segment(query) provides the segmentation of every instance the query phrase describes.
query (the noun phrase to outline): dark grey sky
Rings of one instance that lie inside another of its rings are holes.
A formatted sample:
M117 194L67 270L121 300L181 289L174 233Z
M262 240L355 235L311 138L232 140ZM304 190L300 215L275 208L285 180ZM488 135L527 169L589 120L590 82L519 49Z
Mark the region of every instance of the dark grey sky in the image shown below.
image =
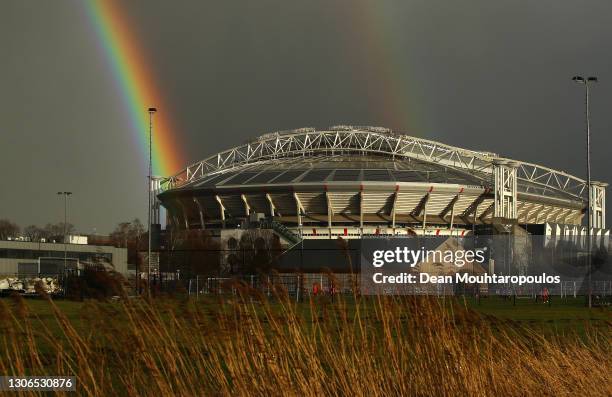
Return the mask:
M177 136L189 163L268 131L308 126L323 127L336 124L379 125L473 149L482 149L584 176L583 91L569 81L572 74L598 75L601 83L592 91L593 178L612 182L612 110L612 23L612 1L417 1L355 0L178 2L139 0L120 5L138 40L142 44L159 88L172 108L167 110L178 127ZM70 219L81 232L110 232L117 222L146 216L145 169L134 141L129 118L82 6L76 1L4 0L0 6L0 218L9 218L23 225L61 221L64 209L55 192L71 189Z

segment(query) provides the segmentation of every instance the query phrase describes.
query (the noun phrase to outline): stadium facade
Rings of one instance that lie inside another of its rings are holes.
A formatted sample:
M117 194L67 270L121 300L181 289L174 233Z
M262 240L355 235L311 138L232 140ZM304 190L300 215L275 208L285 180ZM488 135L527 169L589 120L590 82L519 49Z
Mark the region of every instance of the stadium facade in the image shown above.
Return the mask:
M534 164L502 157L494 153L464 149L375 127L336 126L325 130L306 128L265 134L245 144L213 155L189 166L176 175L155 181L157 217L160 203L168 210L167 219L176 229L208 229L220 233L231 230L235 234L254 224L273 229L287 244L303 239L353 239L368 235L466 235L482 225L501 227L505 225L540 226L541 234L580 235L587 231L582 222L586 213L590 214L594 234L605 234L605 183L593 182L589 188L584 180L564 172ZM591 210L587 211L587 194L591 194Z

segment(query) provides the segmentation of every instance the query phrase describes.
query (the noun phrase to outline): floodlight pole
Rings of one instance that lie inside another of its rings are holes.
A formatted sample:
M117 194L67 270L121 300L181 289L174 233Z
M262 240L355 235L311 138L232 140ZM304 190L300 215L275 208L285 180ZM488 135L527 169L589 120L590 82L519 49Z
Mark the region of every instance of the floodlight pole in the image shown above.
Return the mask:
M588 307L592 309L592 278L591 273L592 269L591 246L591 232L592 222L591 218L592 214L591 201L591 161L590 138L590 119L589 96L589 87L598 81L597 77L591 77L585 78L581 76L576 76L571 79L578 84L583 84L585 88L585 110L586 126L587 172L587 231L586 235L587 239L587 253L588 275Z
M57 195L63 195L64 197L64 218L63 229L64 251L64 272L66 271L67 259L67 241L66 243L67 237L67 198L73 193L71 192L63 191L65 192L58 192Z
M147 257L148 265L147 270L148 290L150 294L151 270L151 246L152 240L151 236L152 228L151 222L152 202L151 192L152 190L152 141L153 123L152 125L153 114L157 112L157 108L153 107L148 108L149 118L149 151L148 174L148 181L147 192L148 196L147 217L148 221L147 225L148 229L148 253Z

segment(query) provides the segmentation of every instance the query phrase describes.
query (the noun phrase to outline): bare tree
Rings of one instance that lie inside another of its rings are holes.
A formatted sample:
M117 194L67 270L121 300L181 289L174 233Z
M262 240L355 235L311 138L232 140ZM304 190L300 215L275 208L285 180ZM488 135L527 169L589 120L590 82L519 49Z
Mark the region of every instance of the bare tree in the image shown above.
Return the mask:
M116 246L126 248L134 246L134 248L140 248L140 244L146 232L143 225L138 218L136 218L130 222L122 222L118 224L110 235L111 241Z
M122 222L118 224L110 235L110 242L113 246L128 249L128 263L133 264L139 263L139 259L138 252L143 249L146 249L146 231L143 225L139 219L135 218L130 222Z
M142 243L144 236L145 238L146 231L144 226L138 218L134 218L130 224L128 232L128 240L132 242L136 247L140 247L141 241Z
M0 219L0 240L5 240L9 238L14 238L19 236L20 229L18 225L12 222L7 219Z
M47 223L43 229L47 239L58 241L63 241L64 231L64 225L63 221L58 223L54 224ZM70 223L66 223L66 227L65 230L66 234L73 234L75 230L75 226Z
M130 222L120 222L117 226L113 232L111 233L110 237L112 241L115 246L119 247L128 248L128 242L130 227Z
M171 230L169 236L167 237L168 251L161 252L162 256L163 270L172 272L178 270L187 277L192 277L196 275L216 275L220 273L221 255L219 242L208 230Z
M37 242L47 238L48 237L46 231L42 228L39 227L35 225L29 225L23 229L23 235L29 239L30 241Z
M237 262L238 268L231 269L231 272L238 273L247 273L268 272L273 268L281 251L279 238L272 231L265 229L249 229L243 233L238 244L238 250L237 254L239 258Z

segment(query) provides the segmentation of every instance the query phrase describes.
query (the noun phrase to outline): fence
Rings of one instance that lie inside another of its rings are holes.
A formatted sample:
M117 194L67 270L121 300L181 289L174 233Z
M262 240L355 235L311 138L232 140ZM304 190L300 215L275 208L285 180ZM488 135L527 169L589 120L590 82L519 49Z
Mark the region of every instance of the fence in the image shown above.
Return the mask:
M272 295L274 288L280 288L292 296L297 298L315 295L325 295L361 293L360 286L359 274L290 273L267 275L244 275L233 277L216 277L198 276L185 281L188 294L193 296L220 294L236 294L239 284L264 293L268 295ZM576 298L588 294L588 287L587 282L572 281L563 281L559 284L545 285L533 284L519 287L512 285L495 286L484 284L444 284L432 285L416 284L409 287L409 294L416 295L432 295L441 296L445 295L490 296L512 296L537 298L546 290L549 295L563 298L570 297ZM592 281L591 288L593 296L608 297L612 296L612 280L606 281Z
M568 297L576 297L588 294L588 283L585 281L562 281L562 283L546 285L548 295L559 296L563 298ZM510 295L536 297L541 294L544 287L538 285L532 284L511 289ZM591 286L592 295L597 296L612 296L612 280L602 281L592 281ZM493 288L490 287L490 293L497 295L508 295L503 287Z
M266 275L243 275L230 278L226 277L198 277L187 280L187 290L189 295L235 294L239 285L245 286L271 296L275 290L281 289L289 295L298 299L303 296L320 295L350 294L354 291L358 292L358 274L352 274L294 273L276 274Z
M149 286L153 291L174 293L183 291L192 296L223 294L236 294L239 285L259 291L269 296L273 295L274 291L280 289L296 299L315 295L358 294L366 292L361 290L360 275L343 273L336 274L318 273L274 273L267 275L238 275L230 277L198 276L194 278L181 279L179 273L164 273L160 274L152 274L150 279L144 278L140 280L140 293ZM588 281L563 281L557 284L530 284L521 286L511 285L475 284L414 284L403 290L403 294L422 295L511 296L536 298L543 294L545 287L549 295L563 298L570 297L576 298L588 294ZM66 294L66 274L52 276L39 276L25 277L19 274L0 274L0 294L7 294L13 292L28 294L36 294L36 283L41 282L47 293L59 295ZM591 284L592 295L596 297L612 297L612 280L593 280ZM135 279L130 279L130 283L137 292Z

